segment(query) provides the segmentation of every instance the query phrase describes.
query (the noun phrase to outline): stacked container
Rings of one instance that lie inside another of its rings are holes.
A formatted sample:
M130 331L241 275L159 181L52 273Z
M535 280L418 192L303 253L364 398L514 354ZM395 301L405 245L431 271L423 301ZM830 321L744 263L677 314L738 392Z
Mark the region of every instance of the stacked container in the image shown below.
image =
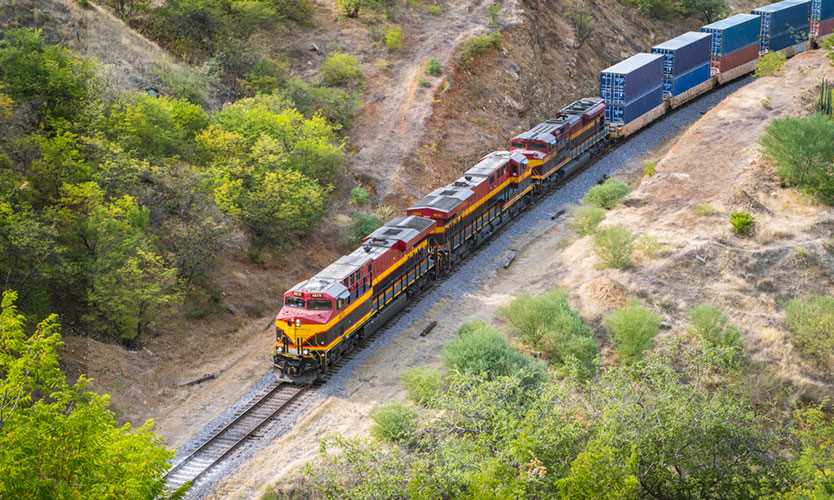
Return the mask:
M689 32L653 47L651 53L663 55L663 93L668 96L676 96L689 90L710 79L710 64L711 34L702 32Z
M640 53L602 71L600 77L600 95L605 101L605 117L608 122L614 124L627 124L657 107L663 104L663 55Z
M828 35L834 32L834 0L812 0L811 13L811 37L817 39Z
M761 16L760 53L782 50L792 46L800 45L800 50L805 50L801 45L809 40L811 13L811 0L786 0L752 10L753 14Z
M717 72L726 72L757 60L760 46L761 17L753 14L738 14L717 22L702 27L700 31L712 34L711 51L712 67Z

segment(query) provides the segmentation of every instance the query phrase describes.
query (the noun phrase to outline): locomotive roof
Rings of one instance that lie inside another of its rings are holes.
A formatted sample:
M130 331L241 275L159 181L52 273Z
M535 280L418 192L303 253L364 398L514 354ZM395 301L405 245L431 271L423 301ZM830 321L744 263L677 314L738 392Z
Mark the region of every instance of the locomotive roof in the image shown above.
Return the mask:
M432 220L416 216L406 216L393 219L369 235L365 240L366 244L386 247L387 248L393 246L397 241L401 241L407 244L412 242L420 233L430 227L433 222Z
M462 187L451 184L438 189L432 192L414 204L411 208L428 208L446 212L450 212L474 194L472 190L467 187Z

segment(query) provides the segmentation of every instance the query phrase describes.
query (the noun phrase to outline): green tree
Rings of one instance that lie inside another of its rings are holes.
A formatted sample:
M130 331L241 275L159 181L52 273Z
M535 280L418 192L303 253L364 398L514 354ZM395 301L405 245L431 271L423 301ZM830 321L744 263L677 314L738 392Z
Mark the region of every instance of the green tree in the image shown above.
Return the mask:
M729 14L730 10L726 0L682 0L682 5L684 12L688 15L695 17L708 24L723 18Z
M90 85L94 78L94 67L92 62L82 58L65 48L46 43L40 30L23 28L6 30L0 44L0 82L4 88L3 92L19 104L25 104L31 108L32 115L40 126L69 129L83 119L87 107L91 100Z
M794 417L796 425L794 432L795 436L800 442L800 451L793 465L797 481L789 497L798 499L807 498L821 499L834 497L834 420L819 408L811 408L796 410Z
M628 453L624 453L599 441L592 441L572 462L569 474L557 482L562 498L569 499L638 499L639 482L635 474L637 466L637 454L635 449Z
M75 384L69 385L59 365L58 351L62 345L59 325L54 314L39 324L31 336L24 331L25 318L15 307L16 293L6 291L3 295L0 316L0 445L0 498L154 498L164 492L163 475L173 454L162 446L162 440L152 432L153 422L149 421L133 431L128 423L118 427L114 414L108 409L109 398L85 390L89 380L82 375Z

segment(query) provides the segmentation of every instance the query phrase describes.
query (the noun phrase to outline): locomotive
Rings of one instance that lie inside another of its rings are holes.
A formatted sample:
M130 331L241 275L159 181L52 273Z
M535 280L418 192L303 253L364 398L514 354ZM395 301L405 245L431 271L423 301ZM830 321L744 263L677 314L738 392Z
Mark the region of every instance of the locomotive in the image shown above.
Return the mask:
M685 93L665 97L662 103L628 123L615 123L606 118L606 99L597 96L580 99L562 108L556 116L510 139L508 150L489 153L454 182L433 191L409 207L403 216L392 219L363 239L359 248L340 258L312 277L295 285L283 294L283 306L274 321L276 341L272 360L283 376L294 381L316 378L360 340L377 330L407 305L417 293L439 278L453 271L455 265L540 197L586 165L608 147L640 130L673 109L720 85L755 70L755 63L722 71L721 61L714 58L710 77ZM831 4L834 0L788 0L782 3L814 2L813 12L820 12L819 2ZM809 37L812 44L822 33L812 31ZM785 50L792 55L800 50L794 45ZM822 24L834 29L834 23ZM813 13L809 24L814 27Z

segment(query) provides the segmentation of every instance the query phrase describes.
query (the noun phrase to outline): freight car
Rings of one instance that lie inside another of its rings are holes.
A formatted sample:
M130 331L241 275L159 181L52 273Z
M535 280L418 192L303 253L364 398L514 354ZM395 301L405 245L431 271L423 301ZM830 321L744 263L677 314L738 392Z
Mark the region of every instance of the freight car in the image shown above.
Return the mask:
M360 247L284 293L282 307L274 321L276 340L272 360L283 376L296 382L315 378L364 337L377 330L407 304L421 290L454 269L455 265L541 196L586 165L610 145L641 130L672 109L683 105L709 90L753 71L759 54L779 47L791 56L834 29L834 0L788 0L755 10L752 15L737 15L702 28L701 33L688 33L654 47L651 54L639 54L603 71L600 76L600 97L583 98L561 109L554 117L510 139L508 151L491 152L453 182L428 194L406 210L406 215L390 220L363 240Z

